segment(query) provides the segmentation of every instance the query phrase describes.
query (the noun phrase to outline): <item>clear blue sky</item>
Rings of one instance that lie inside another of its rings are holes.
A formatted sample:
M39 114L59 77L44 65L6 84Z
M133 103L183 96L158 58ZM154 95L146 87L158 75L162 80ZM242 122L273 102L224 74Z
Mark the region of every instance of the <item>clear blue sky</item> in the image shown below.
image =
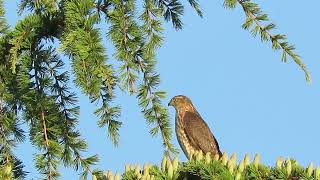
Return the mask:
M268 44L263 44L240 27L245 17L240 7L234 10L225 9L222 5L223 1L218 1L200 1L204 12L204 19L199 18L187 5L183 19L184 29L178 32L172 29L170 24L166 24L165 41L158 53L159 62L157 67L162 79L161 89L166 90L168 94L165 104L175 95L182 94L189 96L218 139L222 151L236 152L240 158L247 152L252 156L257 152L261 153L262 162L273 165L278 156L297 158L298 162L304 165L311 161L320 166L320 130L320 75L319 46L320 39L319 10L320 0L301 1L281 0L257 1L265 12L270 15L270 19L278 25L277 32L287 34L290 42L296 45L298 51L311 73L313 83L309 86L305 81L304 74L291 60L286 64L281 62L281 56L279 52L274 52ZM98 167L106 170L121 171L126 163L159 163L162 156L161 137L153 138L148 134L149 128L140 112L136 99L118 91L116 102L122 106L122 119L124 124L120 131L121 135L119 147L114 148L106 137L105 129L99 129L96 124L97 119L93 114L96 105L89 103L88 98L82 95L79 90L75 89L80 97L81 114L79 127L83 136L89 144L89 154L99 154L100 160ZM27 143L18 146L16 153L24 162L30 172L28 179L39 177L34 168L31 155L37 151ZM8 20L12 26L17 20L16 11L16 2L5 0ZM78 179L77 173L62 168L62 179ZM174 108L169 108L171 123L174 124ZM112 62L111 48L107 46L109 57ZM180 152L180 159L185 160L185 156ZM178 144L174 134L174 143L178 148Z

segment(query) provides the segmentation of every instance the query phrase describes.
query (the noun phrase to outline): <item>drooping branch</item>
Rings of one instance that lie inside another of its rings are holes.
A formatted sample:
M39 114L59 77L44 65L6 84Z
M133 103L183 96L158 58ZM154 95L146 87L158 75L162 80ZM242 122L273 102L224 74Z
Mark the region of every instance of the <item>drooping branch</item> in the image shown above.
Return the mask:
M140 18L143 22L144 36L143 40L145 41L141 42L140 48L135 54L135 61L138 65L143 75L143 83L140 84L138 91L137 96L139 100L139 104L145 117L147 120L148 124L156 124L156 126L152 128L150 132L153 136L157 134L160 129L163 142L163 144L166 149L166 153L170 152L175 153L177 152L171 142L172 131L170 127L168 112L166 108L162 105L161 101L165 96L165 92L156 90L160 80L159 74L155 73L155 69L156 61L155 57L156 53L156 49L161 46L162 39L161 35L162 31L161 24L159 18L161 14L161 10L154 4L147 0L145 0L144 10Z
M246 19L242 27L247 30L250 30L253 36L257 36L259 34L262 42L270 41L273 49L276 50L282 50L282 61L287 63L287 56L290 56L299 67L304 71L307 83L311 81L310 74L307 69L305 65L300 58L299 55L294 52L295 48L294 46L289 44L286 40L287 40L286 35L278 34L274 34L270 31L275 30L276 26L274 23L268 23L265 25L263 25L263 22L269 22L268 15L262 12L258 5L250 0L225 0L224 5L229 8L235 8L237 4L240 4L246 16Z
M62 123L61 124L61 140L60 144L63 146L63 150L61 159L63 160L65 166L70 166L76 169L80 166L84 172L90 172L92 171L90 166L97 162L95 161L85 162L86 158L81 156L81 151L86 150L87 146L86 142L80 138L80 131L76 130L76 126L78 123L79 107L75 105L77 104L77 100L75 94L70 91L68 85L69 77L67 72L59 72L64 66L63 62L55 53L54 49L48 47L47 54L47 59L46 64L51 77L54 81L51 91L55 98L59 108L59 111Z
M102 44L99 30L93 27L99 20L99 14L93 11L96 5L91 3L93 2L89 0L79 2L74 0L65 4L65 9L66 15L65 22L67 26L62 39L62 49L66 54L70 56L72 60L73 70L76 76L76 83L90 99L93 102L101 101L101 107L97 108L95 114L99 116L100 119L97 124L101 127L108 125L108 134L114 145L118 145L119 135L118 131L122 123L118 119L120 112L120 107L110 105L114 97L114 88L117 84L118 80L114 73L111 65L106 65L107 58L105 54L105 49ZM84 9L79 10L81 2Z

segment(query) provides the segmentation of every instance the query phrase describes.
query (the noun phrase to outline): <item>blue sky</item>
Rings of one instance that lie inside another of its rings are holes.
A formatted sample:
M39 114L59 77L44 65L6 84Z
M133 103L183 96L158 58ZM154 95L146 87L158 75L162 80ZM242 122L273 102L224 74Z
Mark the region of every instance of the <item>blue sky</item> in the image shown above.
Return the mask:
M311 0L307 2L284 0L257 1L263 10L269 14L271 20L278 25L277 31L288 35L289 42L295 44L300 55L311 73L312 84L308 85L305 81L304 75L297 65L289 59L288 63L281 63L281 52L274 52L268 43L261 43L259 39L255 39L246 31L240 28L244 18L242 10L239 6L234 10L225 9L222 5L224 1L200 1L204 12L204 19L199 18L187 5L183 16L184 30L176 32L172 27L170 23L166 24L164 44L158 52L158 63L157 67L162 79L160 89L167 91L166 105L172 96L183 94L190 97L199 112L210 127L219 142L221 150L231 153L236 152L240 158L247 152L252 156L257 152L261 153L262 162L273 165L278 156L295 158L300 163L304 165L311 161L320 167L320 145L319 141L320 135L320 63L319 58L320 26L318 22L320 1L316 0ZM122 119L124 123L120 131L121 137L119 147L115 148L107 138L105 129L99 129L96 124L97 119L93 114L95 107L79 90L75 88L80 98L81 113L79 127L83 136L89 144L88 154L99 154L100 161L97 167L107 170L118 171L122 172L126 163L159 163L163 154L160 137L153 138L148 134L149 129L141 113L134 96L130 96L118 90L116 103L122 106ZM24 162L30 172L28 179L40 177L34 168L31 155L37 151L27 143L18 146L16 153ZM14 25L18 18L16 14L16 2L6 0L5 3L9 24ZM62 179L78 179L75 172L61 168ZM111 63L114 61L111 45L106 45ZM174 109L170 108L170 117L172 125L174 124ZM179 156L181 160L187 160L181 151ZM174 144L179 147L174 133Z

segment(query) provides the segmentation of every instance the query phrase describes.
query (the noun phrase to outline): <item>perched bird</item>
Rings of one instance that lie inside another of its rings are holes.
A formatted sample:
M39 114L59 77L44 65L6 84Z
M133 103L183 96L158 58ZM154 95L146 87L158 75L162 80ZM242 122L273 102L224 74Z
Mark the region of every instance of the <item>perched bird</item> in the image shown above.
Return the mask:
M176 111L175 124L175 129L178 141L183 151L189 160L192 152L201 151L205 154L210 152L213 157L217 153L221 158L222 154L217 141L213 135L205 121L202 118L188 97L181 95L179 95L172 98L168 105L174 107Z

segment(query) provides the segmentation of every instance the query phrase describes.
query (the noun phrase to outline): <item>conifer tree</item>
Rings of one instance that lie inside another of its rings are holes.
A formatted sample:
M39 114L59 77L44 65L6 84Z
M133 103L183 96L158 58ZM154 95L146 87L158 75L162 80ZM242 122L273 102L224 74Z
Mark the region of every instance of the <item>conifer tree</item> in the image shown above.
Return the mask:
M172 130L169 121L168 112L162 101L165 97L165 92L157 88L160 82L160 75L156 71L156 53L163 40L163 22L170 21L175 29L180 30L183 26L181 19L184 9L181 0L145 0L141 1L127 0L21 0L19 6L19 13L27 12L13 28L9 28L4 17L4 8L1 0L0 11L0 179L23 179L27 173L23 170L23 163L13 154L13 150L18 143L24 142L27 138L39 150L35 157L35 166L44 179L55 179L59 177L58 167L62 165L82 172L81 178L85 179L89 173L100 173L91 166L98 162L98 155L84 156L83 151L87 150L87 144L82 138L77 128L79 112L79 108L76 95L71 88L70 73L75 77L74 83L90 100L98 105L95 113L98 118L97 126L105 128L108 136L115 147L119 142L119 129L123 123L119 120L121 111L120 107L115 104L116 98L114 94L115 89L119 88L133 96L136 96L147 123L151 125L150 135L161 135L166 154L177 152L171 142ZM287 61L288 55L302 68L306 75L306 80L310 80L309 73L292 46L286 42L286 36L281 34L272 34L275 24L263 24L268 21L267 15L262 12L256 3L246 0L225 0L224 5L230 9L240 5L247 17L242 27L251 31L254 36L259 34L262 41L271 41L273 49L279 49L283 51L282 60ZM102 38L103 34L107 34L108 39L115 47L114 56L107 54ZM187 0L199 16L203 16L198 0ZM114 64L109 63L109 58L115 58L120 64L120 69L115 69ZM27 124L27 128L22 128L21 123ZM66 64L71 64L71 69L67 69ZM103 26L106 22L108 27Z

